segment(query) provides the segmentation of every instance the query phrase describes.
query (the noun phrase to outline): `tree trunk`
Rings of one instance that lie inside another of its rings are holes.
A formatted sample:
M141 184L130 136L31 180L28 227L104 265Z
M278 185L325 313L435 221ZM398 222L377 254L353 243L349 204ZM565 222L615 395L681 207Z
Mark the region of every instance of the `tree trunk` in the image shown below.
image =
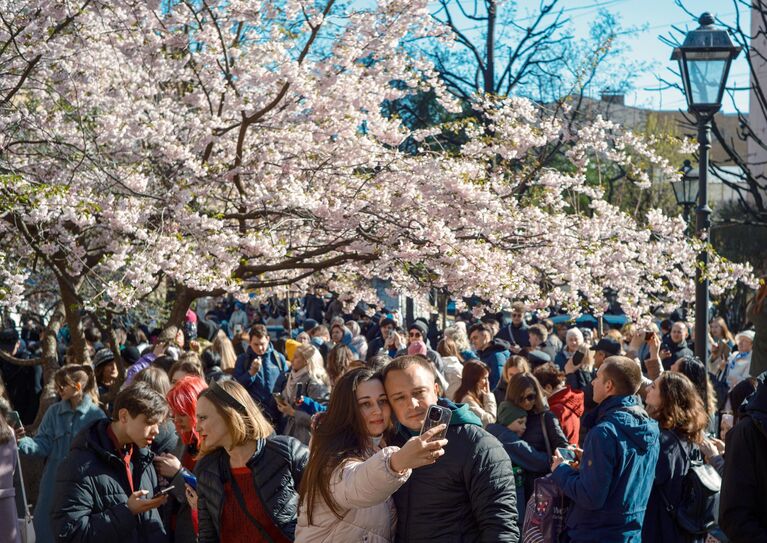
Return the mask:
M184 322L186 313L194 301L200 296L204 294L181 285L176 285L176 293L171 312L166 326L176 326L181 327Z
M56 307L44 331L41 342L43 365L43 389L40 398L38 412L32 426L32 430L36 429L39 425L48 407L56 402L57 396L54 388L52 385L54 375L59 368L57 335L62 325L66 319L64 302L60 302Z

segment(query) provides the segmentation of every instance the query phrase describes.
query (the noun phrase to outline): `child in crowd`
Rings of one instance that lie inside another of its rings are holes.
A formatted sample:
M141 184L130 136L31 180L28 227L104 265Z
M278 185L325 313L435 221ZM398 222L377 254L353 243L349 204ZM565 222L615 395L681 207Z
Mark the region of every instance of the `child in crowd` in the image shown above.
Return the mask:
M166 543L167 535L157 508L166 502L166 496L152 497L158 482L149 447L159 432L159 425L167 416L168 407L164 397L145 383L139 382L122 389L114 400L113 420L100 420L85 428L74 440L71 451L58 470L55 487L52 521L53 532L57 542L100 543L106 541L126 543Z
M539 473L548 471L550 462L547 454L536 450L520 437L526 432L527 412L523 409L507 401L502 401L498 408L497 422L488 425L486 429L502 443L512 462L515 480L517 499L517 509L519 517L519 525L523 526L526 498L524 490L525 472Z

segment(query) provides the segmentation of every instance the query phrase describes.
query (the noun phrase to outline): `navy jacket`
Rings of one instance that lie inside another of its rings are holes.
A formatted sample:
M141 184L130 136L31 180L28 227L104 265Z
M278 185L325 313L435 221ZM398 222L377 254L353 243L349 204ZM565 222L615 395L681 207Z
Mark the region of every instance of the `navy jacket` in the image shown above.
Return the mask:
M522 348L530 347L528 326L524 323L517 327L510 323L509 324L502 326L496 337L507 342L512 345L517 345Z
M681 503L683 496L683 480L689 468L688 455L700 454L699 450L690 443L674 436L672 431L663 429L660 436L660 450L652 489L648 503L642 530L642 538L644 542L663 543L702 543L705 538L693 538L679 530L672 516L666 510L665 498L676 507Z
M767 371L758 376L759 385L744 408L745 413L734 428L728 432L725 459L725 472L721 489L719 516L719 524L732 543L767 543L767 465L767 384Z
M541 452L536 450L514 432L500 424L495 423L487 425L486 430L500 441L510 458L514 466L520 467L524 470L530 472L548 472L550 468L550 459L546 452Z
M588 434L584 443L580 469L576 470L563 463L551 474L553 479L574 503L567 520L568 535L573 543L639 543L645 511L652 487L659 451L659 431L657 422L648 417L636 396L612 396L603 401L596 412L597 423Z
M158 508L134 516L127 507L127 501L131 491L125 466L114 450L114 446L106 433L110 420L102 419L82 430L74 440L69 454L59 467L54 490L51 524L57 543L166 543L168 539ZM152 463L153 455L149 449L134 449L131 461L133 490L148 490L150 497L159 482Z
M279 421L280 415L272 393L281 391L281 379L288 369L284 356L280 353L274 350L271 344L262 357L262 363L258 372L252 377L248 371L256 355L250 347L241 355L237 359L233 375L236 380L245 387L267 417L273 422Z

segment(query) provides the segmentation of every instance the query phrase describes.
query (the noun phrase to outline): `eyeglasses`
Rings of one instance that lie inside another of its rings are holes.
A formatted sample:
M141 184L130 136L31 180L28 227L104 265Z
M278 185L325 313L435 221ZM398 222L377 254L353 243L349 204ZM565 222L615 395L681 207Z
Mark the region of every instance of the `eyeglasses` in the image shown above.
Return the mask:
M536 395L534 394L528 394L522 398L523 401L530 402L534 402L536 398Z

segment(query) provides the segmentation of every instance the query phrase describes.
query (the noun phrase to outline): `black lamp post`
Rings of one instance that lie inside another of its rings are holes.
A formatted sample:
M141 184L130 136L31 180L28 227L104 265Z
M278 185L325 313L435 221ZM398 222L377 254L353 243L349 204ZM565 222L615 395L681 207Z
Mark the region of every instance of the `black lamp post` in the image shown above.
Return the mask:
M699 188L699 176L698 171L691 166L690 160L685 160L680 172L682 177L672 182L675 197L678 205L683 207L683 218L689 235L689 226L690 210L697 203Z
M722 98L731 64L742 49L734 45L726 31L714 27L714 17L707 12L701 15L698 29L688 32L682 45L674 49L671 59L678 61L689 112L695 115L697 121L699 150L698 185L698 205L696 211L696 235L700 238L706 238L709 230L711 209L707 205L707 182L711 141L711 125L714 114L721 108ZM705 363L708 358L708 297L709 283L703 272L708 267L708 253L705 247L698 257L696 276L695 319L695 354Z

